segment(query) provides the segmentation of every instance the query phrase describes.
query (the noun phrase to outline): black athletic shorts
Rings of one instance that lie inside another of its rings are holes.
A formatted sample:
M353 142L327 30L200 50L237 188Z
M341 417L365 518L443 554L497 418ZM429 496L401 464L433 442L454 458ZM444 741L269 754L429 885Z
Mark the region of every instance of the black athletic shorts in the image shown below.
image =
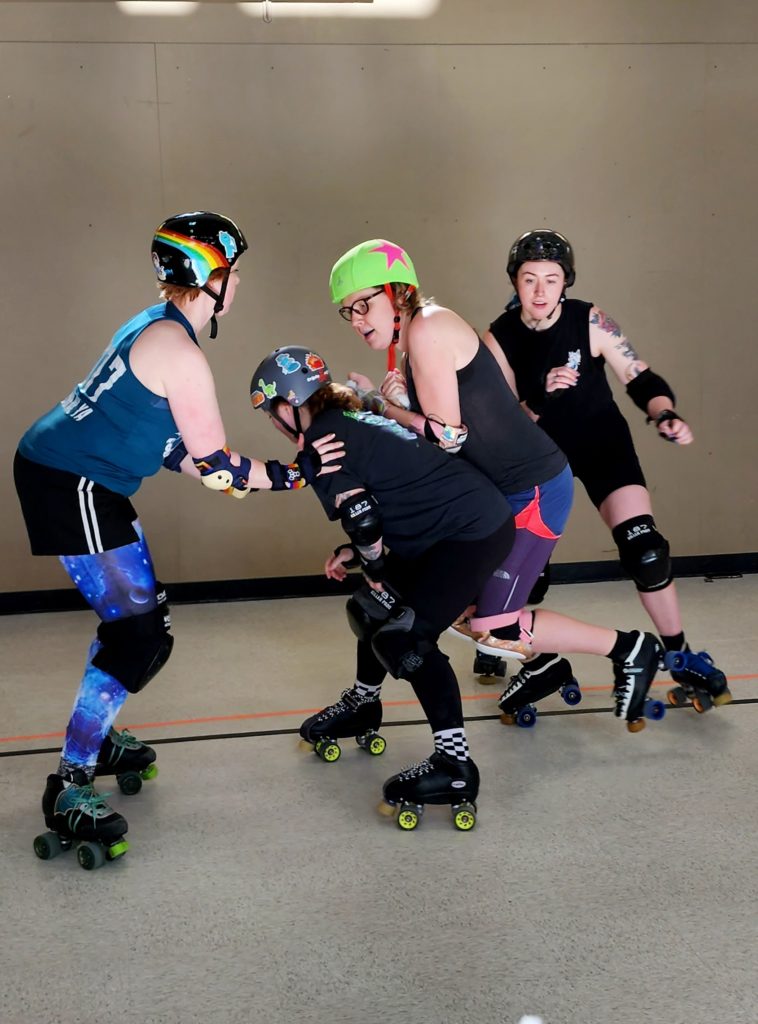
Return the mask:
M631 485L647 486L635 449L629 426L618 408L614 405L582 424L581 429L570 437L554 438L567 456L574 476L582 482L592 503L598 508L611 493L623 487Z
M17 451L14 460L14 478L33 555L74 555L100 552L131 544L139 539L133 524L138 516L129 499L89 479L31 461Z

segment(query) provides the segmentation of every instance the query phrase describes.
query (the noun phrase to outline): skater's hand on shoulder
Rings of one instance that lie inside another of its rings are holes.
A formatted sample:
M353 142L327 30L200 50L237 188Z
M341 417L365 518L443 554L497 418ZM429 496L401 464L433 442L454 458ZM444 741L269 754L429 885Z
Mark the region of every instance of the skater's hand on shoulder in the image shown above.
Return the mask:
M409 409L410 405L406 380L402 372L397 369L393 369L388 372L381 386L381 393L388 402L401 408Z
M314 450L321 462L321 467L317 475L324 475L336 472L342 468L341 464L331 465L334 461L344 458L345 454L344 442L337 438L333 432L313 441L310 447ZM301 451L306 450L303 434L299 436L298 447Z

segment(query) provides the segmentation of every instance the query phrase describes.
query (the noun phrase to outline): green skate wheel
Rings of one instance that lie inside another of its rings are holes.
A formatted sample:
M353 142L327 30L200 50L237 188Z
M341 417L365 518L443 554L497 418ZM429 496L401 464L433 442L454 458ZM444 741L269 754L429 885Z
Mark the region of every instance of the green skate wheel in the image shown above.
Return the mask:
M158 773L158 765L154 762L140 772L140 775L143 780L148 781L154 779Z
M129 796L135 795L142 789L142 779L137 772L127 772L116 776L117 783L122 794Z
M33 848L37 857L43 860L51 859L57 856L63 851L63 847L60 837L57 833L50 831L44 834L39 835L34 839Z
M398 815L397 823L401 830L408 831L416 829L420 822L420 813L411 808L402 808Z
M334 763L341 757L341 750L339 746L336 742L326 740L318 742L315 748L316 752L321 759L328 763Z
M476 825L476 818L475 809L470 804L463 804L453 808L453 821L456 829L463 831L469 831Z
M372 737L366 748L371 756L378 756L384 753L386 746L386 741L382 736L378 735Z
M96 843L84 842L77 847L77 859L81 867L85 870L94 870L102 866L105 862L106 856L102 847Z
M111 861L120 858L128 851L129 847L128 841L122 838L121 840L113 844L105 850L105 854L106 858Z

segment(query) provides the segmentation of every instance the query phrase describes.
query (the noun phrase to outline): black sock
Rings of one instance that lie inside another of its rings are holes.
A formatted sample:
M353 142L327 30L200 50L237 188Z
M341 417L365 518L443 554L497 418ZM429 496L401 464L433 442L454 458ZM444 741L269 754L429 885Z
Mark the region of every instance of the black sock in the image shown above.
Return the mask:
M679 632L681 633L671 636L666 636L661 633L660 638L666 651L679 652L690 649L686 643L684 632Z
M636 642L638 634L637 632L625 632L618 630L616 641L613 646L607 657L614 662L621 661L630 653Z

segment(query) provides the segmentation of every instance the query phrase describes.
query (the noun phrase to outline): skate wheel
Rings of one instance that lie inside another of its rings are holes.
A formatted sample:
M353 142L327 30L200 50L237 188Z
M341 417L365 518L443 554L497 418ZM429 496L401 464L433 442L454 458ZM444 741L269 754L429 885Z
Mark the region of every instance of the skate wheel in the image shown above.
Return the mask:
M532 728L536 724L537 718L537 711L535 707L531 705L527 705L527 706L519 710L516 716L516 725L522 728Z
M105 862L106 857L103 849L99 844L88 842L84 842L79 845L77 849L77 859L80 866L85 870L94 870L102 866Z
M117 783L122 794L129 796L135 795L142 789L142 779L139 773L135 772L128 772L116 776Z
M396 807L390 804L385 801L381 801L377 808L378 812L383 816L388 817L394 817L396 811Z
M644 729L646 724L644 719L637 719L632 721L627 721L627 728L629 732L634 733L640 732Z
M328 763L334 763L341 757L341 749L337 743L332 741L320 741L315 748L316 752L321 759Z
M158 768L157 763L153 762L140 772L141 778L146 781L149 781L158 776Z
M469 831L476 825L476 815L474 807L468 804L463 804L453 808L453 821L455 828L461 831Z
M307 740L303 738L301 738L298 743L298 749L312 753L314 750L314 744Z
M514 715L509 713L502 713L500 716L501 723L505 725L512 726L516 723L516 719Z
M369 754L373 756L379 756L383 754L386 748L386 741L381 735L376 735L371 738L366 747Z
M121 857L128 851L129 847L128 841L122 838L122 839L108 847L105 851L106 859L112 861Z
M705 651L699 651L696 656L704 660L709 666L713 666L714 664L713 658Z
M402 807L398 815L397 824L401 830L408 831L416 829L420 822L421 814L420 810L417 810L410 807Z
M567 684L561 688L561 696L565 703L570 706L575 706L582 702L582 693L576 680L572 680L572 682Z
M34 851L37 857L43 860L52 859L62 853L64 848L59 835L54 832L51 831L35 837L33 845Z
M686 658L683 652L667 652L664 657L664 666L670 671L680 671L684 669L686 664Z
M694 696L692 700L692 704L697 713L702 714L709 710L712 705L710 699L703 694L703 695Z
M652 721L659 721L664 718L666 711L666 706L662 701L655 699L647 699L644 712L646 717Z
M687 701L687 697L685 691L680 687L675 687L667 692L667 699L670 704L675 707L682 707L686 705Z
M484 685L493 685L498 678L505 678L506 672L506 667L503 660L493 655L483 654L479 651L475 656L473 668L474 674L480 676L480 682Z

